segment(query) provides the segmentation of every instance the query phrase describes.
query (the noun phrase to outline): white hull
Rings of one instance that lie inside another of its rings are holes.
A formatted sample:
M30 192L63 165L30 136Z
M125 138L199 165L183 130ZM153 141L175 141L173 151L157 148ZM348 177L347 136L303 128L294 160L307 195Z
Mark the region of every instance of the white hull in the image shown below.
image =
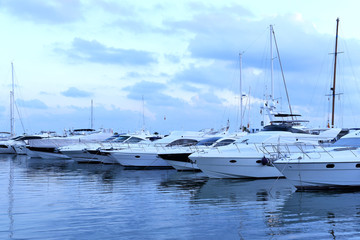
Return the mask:
M81 163L95 163L114 164L118 164L118 162L109 155L107 155L91 153L89 151L85 150L62 150L61 152L66 155L73 159L74 159L74 161Z
M13 146L16 152L16 154L22 155L26 155L27 153L26 145L25 144L23 145L15 145Z
M194 156L190 155L190 159L196 162L201 171L205 173L208 177L213 178L271 178L284 177L276 168L272 166L264 165L260 162L261 163L257 163L257 161L261 160L261 157L220 157L202 157Z
M36 158L53 159L72 159L66 155L63 154L59 152L54 152L50 151L50 149L46 151L39 151L32 149L31 150L27 148L26 151L27 155L32 158Z
M360 187L360 160L358 157L357 162L331 162L313 163L309 162L301 163L295 163L281 162L277 161L273 164L285 175L286 178L290 180L295 187L299 189L308 189L342 187ZM332 164L335 166L332 168L328 168Z
M193 163L178 161L169 160L165 160L166 162L174 168L179 171L189 171L200 170L197 164Z
M91 157L90 154L85 151L81 150L71 150L67 151L65 150L61 150L61 154L62 153L67 156L71 158L78 158L83 159Z
M120 164L127 167L162 167L171 168L171 164L170 166L166 161L159 157L157 153L149 152L137 152L139 153L133 152L111 152L111 156L115 158L119 164Z
M62 154L63 153L49 152L42 152L40 151L36 153L37 157L43 158L46 159L72 159L66 155Z
M9 146L11 145L5 146L5 145L1 147L0 150L0 154L15 154L16 152L13 147Z

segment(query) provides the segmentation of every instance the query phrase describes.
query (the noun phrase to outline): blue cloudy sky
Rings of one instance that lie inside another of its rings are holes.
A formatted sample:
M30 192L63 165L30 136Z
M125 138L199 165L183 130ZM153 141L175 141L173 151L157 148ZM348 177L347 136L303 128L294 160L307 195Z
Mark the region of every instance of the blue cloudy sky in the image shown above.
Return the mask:
M198 130L204 128L218 128L225 125L229 118L232 131L239 128L239 53L242 52L242 74L245 111L243 120L252 127L258 127L260 122L259 108L265 95L269 94L270 82L269 25L273 24L293 111L302 114L303 118L310 120L309 127L325 127L328 120L330 107L328 96L332 79L335 36L336 18L340 17L339 42L338 77L337 90L342 93L336 103L337 115L335 125L339 127L359 127L360 71L360 32L357 25L360 19L358 11L360 5L357 1L345 0L340 4L333 0L304 1L204 0L163 1L89 0L0 0L0 23L1 41L0 67L1 91L0 111L1 131L9 131L9 94L11 86L11 61L15 68L16 133L33 133L42 130L57 130L90 127L90 113L91 99L94 103L94 128L112 128L117 131L137 131L144 126L151 131L167 132L175 129ZM287 112L287 103L277 59L274 64L274 95L279 101L278 109Z

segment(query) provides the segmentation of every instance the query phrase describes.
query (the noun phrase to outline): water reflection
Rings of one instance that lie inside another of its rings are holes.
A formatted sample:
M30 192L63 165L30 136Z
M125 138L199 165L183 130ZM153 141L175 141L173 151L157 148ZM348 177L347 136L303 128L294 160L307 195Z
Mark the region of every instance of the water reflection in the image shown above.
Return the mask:
M356 191L351 192L337 191L328 192L326 191L318 191L316 192L296 192L290 195L286 201L281 211L282 213L282 228L284 229L284 233L292 235L297 234L304 239L308 237L310 232L313 237L316 231L315 237L325 237L329 239L346 238L360 238L360 202L359 200L360 192ZM308 234L303 230L307 229Z
M230 217L228 212L233 212L238 213L231 217L236 219L237 223L236 230L240 239L271 239L280 236L279 227L281 221L280 216L280 210L288 195L295 191L295 188L291 186L289 182L284 179L245 180L237 179L209 179L193 196L191 203L197 206L206 204L212 208L220 207L225 210L224 221ZM229 229L229 231L234 231L234 229Z
M118 165L79 164L73 161L63 160L30 159L25 156L2 155L0 161L0 184L8 186L0 202L0 209L5 209L0 217L0 239L19 239L179 239L259 239L339 239L360 238L360 192L296 192L286 179L249 180L229 179L209 179L200 172L178 172L174 170L127 170Z
M13 231L14 221L13 214L14 196L13 192L14 180L14 172L13 159L15 158L14 155L7 155L9 156L4 156L4 159L8 160L9 164L9 172L8 191L8 209L9 227L9 231L8 229L9 234L8 235L9 239L13 239Z
M207 177L201 172L188 172L184 171L182 172L174 171L173 173L169 175L167 179L159 184L159 189L160 191L181 190L189 191L189 193L193 193L200 188L208 181L208 177Z
M277 180L273 179L246 180L238 179L209 179L199 190L195 195L193 199L195 203L196 202L209 203L209 204L213 203L217 204L219 201L228 202L226 201L238 202L261 201L259 202L269 201L281 197L286 196L290 193L294 192L296 190L285 179L281 179Z

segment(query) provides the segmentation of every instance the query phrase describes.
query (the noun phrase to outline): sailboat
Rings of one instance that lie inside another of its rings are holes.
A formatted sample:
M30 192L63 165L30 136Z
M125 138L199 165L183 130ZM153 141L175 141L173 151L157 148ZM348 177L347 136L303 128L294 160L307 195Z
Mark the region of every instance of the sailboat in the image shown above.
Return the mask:
M316 151L310 153L306 152L300 152L294 153L289 157L284 157L274 162L275 167L289 179L298 190L317 189L348 188L346 187L360 187L360 130L357 130L346 135L341 138L330 147L323 148L319 146ZM337 19L336 32L333 86L331 89L333 98L332 118L331 127L334 127L334 113L335 89L337 48L338 35L339 19Z
M12 154L16 153L15 149L12 146L13 141L10 139L15 137L14 125L15 120L14 115L14 103L15 105L14 98L14 70L13 63L11 63L12 81L12 88L10 92L10 132L2 132L0 142L0 154Z
M189 156L192 161L196 162L199 168L208 176L212 178L270 178L283 177L282 173L271 164L272 160L277 158L279 148L264 148L268 145L273 146L279 144L287 144L286 148L290 145L309 142L313 144L320 140L333 139L339 132L336 130L318 135L312 135L298 127L302 121L295 119L298 115L292 113L289 97L287 94L288 99L290 114L277 113L273 87L273 74L271 74L271 93L269 97L265 102L263 108L270 120L270 124L264 127L262 131L257 133L251 134L238 139L232 144L219 148L208 149L210 151L194 153ZM273 71L272 43L272 39L276 40L272 25L270 25L270 37L271 71ZM277 50L279 60L280 60L279 53ZM286 118L292 118L287 121ZM279 118L282 120L275 120Z

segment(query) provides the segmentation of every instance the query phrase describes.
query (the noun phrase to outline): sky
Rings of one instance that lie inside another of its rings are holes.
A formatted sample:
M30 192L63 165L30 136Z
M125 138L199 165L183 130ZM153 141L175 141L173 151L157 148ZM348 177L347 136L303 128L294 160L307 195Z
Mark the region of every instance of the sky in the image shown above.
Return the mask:
M277 111L289 112L285 89L279 63L280 59L293 113L302 114L308 128L326 127L331 110L328 96L333 79L336 19L340 18L339 27L337 81L336 90L335 127L360 127L359 101L360 41L358 1L344 0L341 4L333 0L301 1L212 0L208 1L100 0L0 0L0 85L0 115L1 131L10 131L10 95L12 79L15 83L15 130L17 134L50 131L61 132L65 129L84 128L88 127L111 129L118 132L134 132L144 128L152 132L168 133L173 130L197 130L209 128L222 128L229 120L231 132L239 129L241 122L253 128L259 128L261 120L260 107L271 91L270 24L274 29L279 56L273 39L274 95L278 104ZM240 77L243 97L243 115L240 114ZM93 101L93 121L91 121L91 101ZM242 65L240 75L240 52Z

